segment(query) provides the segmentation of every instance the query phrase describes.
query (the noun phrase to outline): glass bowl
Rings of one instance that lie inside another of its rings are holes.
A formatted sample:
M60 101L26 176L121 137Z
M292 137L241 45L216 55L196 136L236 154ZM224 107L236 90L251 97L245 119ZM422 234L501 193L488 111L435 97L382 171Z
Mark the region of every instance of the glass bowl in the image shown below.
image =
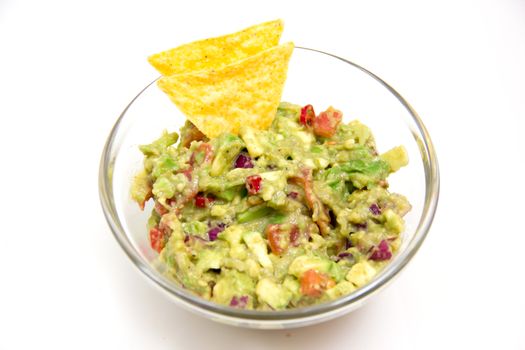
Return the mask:
M308 307L279 311L264 311L242 310L216 304L196 296L162 275L155 261L157 254L149 245L146 224L151 208L151 203L142 211L130 198L130 186L134 175L142 166L143 157L137 146L149 143L160 135L164 129L176 132L186 119L165 94L158 89L154 81L145 87L126 107L112 129L102 154L99 177L99 187L102 207L108 223L116 239L135 266L161 291L179 305L215 321L237 326L266 329L290 328L314 324L340 316L356 309L390 282L408 263L422 244L430 228L438 202L439 176L437 159L430 137L418 115L399 93L377 76L356 64L331 54L297 46L292 56L282 100L302 105L311 104L318 110L323 110L331 105L343 112L345 123L356 118L370 127L375 137L379 153L398 145L404 145L408 152L410 164L389 177L390 191L404 194L413 206L412 210L405 216L406 226L401 247L386 267L368 284L350 294L333 301Z

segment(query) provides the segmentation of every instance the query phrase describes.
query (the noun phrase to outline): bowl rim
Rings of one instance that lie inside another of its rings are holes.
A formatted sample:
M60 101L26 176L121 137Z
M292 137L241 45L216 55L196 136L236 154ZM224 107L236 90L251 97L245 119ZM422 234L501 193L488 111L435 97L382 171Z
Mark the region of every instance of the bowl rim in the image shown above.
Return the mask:
M378 82L392 94L403 106L412 118L422 138L412 132L413 137L419 142L420 155L422 156L425 175L425 199L422 213L413 237L404 251L399 253L396 264L392 263L388 264L371 282L349 294L332 301L301 308L269 311L237 309L211 302L189 292L153 272L151 265L143 261L128 238L118 216L114 201L112 186L112 180L115 157L112 157L115 139L127 111L140 96L153 84L160 78L155 79L140 91L129 103L122 112L112 128L104 146L100 160L99 175L99 195L104 215L115 238L128 257L141 272L164 291L174 297L194 311L207 314L211 313L242 322L263 322L297 323L322 314L331 315L339 309L347 308L355 304L359 304L388 283L404 268L417 252L427 236L436 212L439 196L440 183L439 168L436 153L429 134L420 117L410 104L393 88L378 76L361 66L348 60L324 51L295 45L295 49L303 50L326 55L346 63L360 70Z

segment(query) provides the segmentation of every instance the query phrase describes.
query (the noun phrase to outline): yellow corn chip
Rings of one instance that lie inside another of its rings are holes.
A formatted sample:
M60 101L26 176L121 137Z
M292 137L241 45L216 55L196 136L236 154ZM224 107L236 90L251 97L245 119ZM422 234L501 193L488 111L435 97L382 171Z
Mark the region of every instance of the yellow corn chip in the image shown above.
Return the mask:
M213 70L200 71L163 77L158 81L158 85L197 128L210 138L216 137L223 132L238 134L241 125L247 125L261 130L269 127L274 118L282 93L287 73L288 63L294 47L293 43L286 43L261 52L236 63Z
M275 20L250 27L238 32L219 37L202 40L183 45L176 48L152 55L148 59L152 66L158 70L162 75L172 75L194 71L220 68L253 55L277 45L283 30L283 22L280 20Z

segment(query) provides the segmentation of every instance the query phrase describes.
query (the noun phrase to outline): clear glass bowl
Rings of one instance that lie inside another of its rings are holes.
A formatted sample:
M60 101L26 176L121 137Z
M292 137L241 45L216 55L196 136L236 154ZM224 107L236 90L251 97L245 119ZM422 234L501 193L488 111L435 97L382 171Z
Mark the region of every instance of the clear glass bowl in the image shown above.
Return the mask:
M150 247L147 236L146 224L152 204L143 211L131 200L129 189L133 176L142 166L142 155L136 146L149 143L160 135L163 130L177 131L186 119L153 82L144 88L126 107L112 129L102 154L99 177L99 189L104 214L115 237L135 266L161 291L179 305L210 319L231 325L265 329L290 328L314 324L340 316L356 309L393 279L409 262L423 242L430 228L438 202L439 176L437 159L430 137L418 115L403 97L380 78L358 65L334 55L311 49L297 47L292 56L282 100L302 105L311 104L318 110L323 110L331 105L343 112L345 122L357 119L369 126L374 134L379 152L383 152L397 145L405 145L410 159L409 165L389 177L390 191L406 195L414 208L405 216L406 226L401 247L388 266L381 271L370 283L350 294L330 302L309 307L282 311L259 311L241 310L219 305L196 296L162 275L154 262L157 255Z

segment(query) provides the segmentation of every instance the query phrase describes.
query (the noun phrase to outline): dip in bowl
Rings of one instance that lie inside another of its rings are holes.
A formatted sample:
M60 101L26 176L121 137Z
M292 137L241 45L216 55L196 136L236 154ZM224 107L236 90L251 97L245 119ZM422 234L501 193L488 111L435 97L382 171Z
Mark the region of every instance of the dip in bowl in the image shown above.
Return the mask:
M390 191L405 195L413 208L405 215L405 225L397 250L386 265L371 280L348 294L314 305L282 310L252 310L236 307L246 301L238 297L232 306L219 304L196 295L172 279L166 277L164 265L158 261L158 253L151 247L146 226L153 203L142 212L130 196L130 187L135 175L143 168L143 156L138 149L139 145L147 144L159 137L163 130L178 131L186 119L152 83L139 93L126 108L116 123L108 139L102 155L99 180L102 205L111 230L126 253L143 274L178 304L211 319L234 325L257 328L280 328L297 327L316 323L342 315L355 309L399 273L417 251L429 230L437 204L439 187L439 177L436 157L430 138L417 114L399 94L378 77L357 65L333 55L306 48L296 48L290 62L287 80L282 100L304 105L311 104L325 110L332 105L343 112L343 122L357 119L372 130L378 150L382 152L403 144L410 160L407 166L388 178Z

